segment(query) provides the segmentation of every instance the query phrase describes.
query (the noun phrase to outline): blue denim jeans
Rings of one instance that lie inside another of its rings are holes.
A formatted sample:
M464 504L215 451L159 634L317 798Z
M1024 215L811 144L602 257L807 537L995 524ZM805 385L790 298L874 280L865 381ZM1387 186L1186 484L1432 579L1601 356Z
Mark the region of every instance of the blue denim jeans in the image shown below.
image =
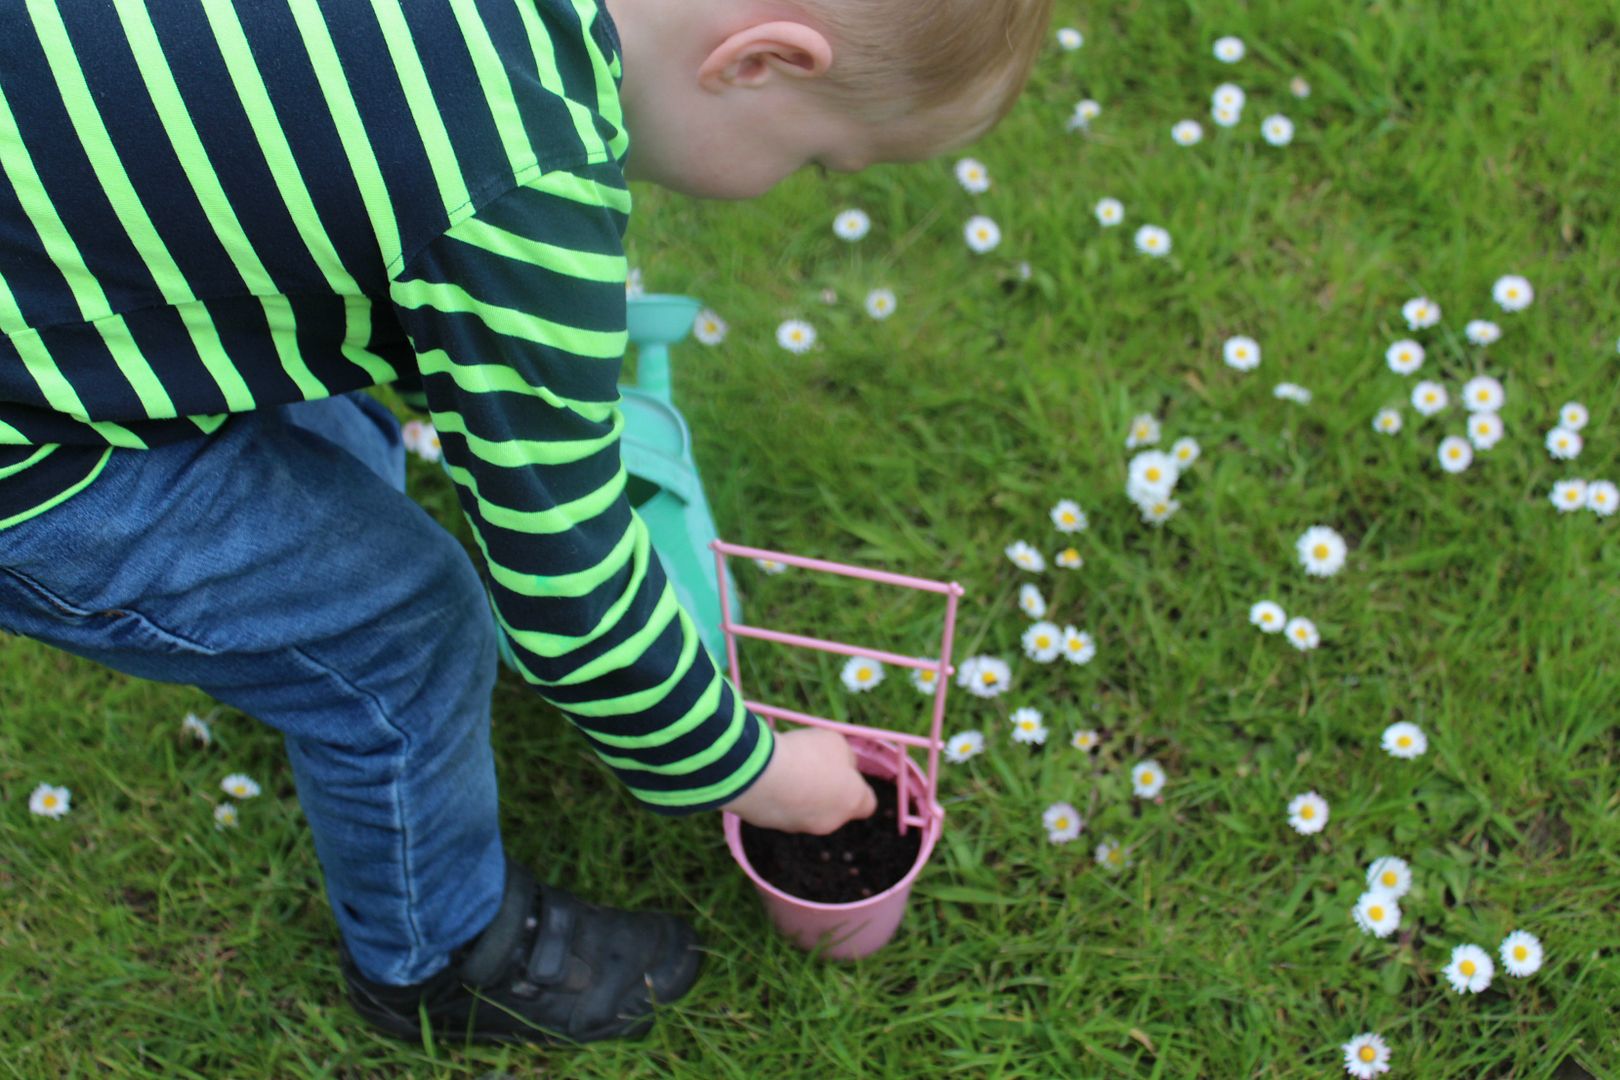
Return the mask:
M96 481L57 507L0 533L0 627L141 678L194 686L281 731L339 929L363 974L395 986L419 981L445 966L450 951L478 934L493 918L504 887L504 866L489 729L498 650L488 599L471 560L455 539L404 493L405 461L398 423L379 401L359 393L238 415L211 436L145 451L116 450Z

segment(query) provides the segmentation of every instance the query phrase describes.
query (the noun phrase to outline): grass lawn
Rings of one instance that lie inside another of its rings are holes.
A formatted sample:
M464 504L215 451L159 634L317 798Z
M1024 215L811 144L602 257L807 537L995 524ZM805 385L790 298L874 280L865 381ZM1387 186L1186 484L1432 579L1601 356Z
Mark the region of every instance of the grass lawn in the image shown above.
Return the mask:
M713 952L703 982L644 1042L564 1052L404 1045L372 1036L341 1000L333 924L278 734L226 709L206 750L180 737L180 717L214 707L197 689L140 682L22 639L0 640L0 1070L19 1077L788 1076L1226 1077L1343 1075L1340 1044L1367 1030L1388 1040L1396 1077L1620 1076L1618 701L1620 697L1620 519L1554 511L1548 492L1563 477L1620 479L1620 24L1608 3L1273 0L1110 4L1060 0L1057 22L1085 32L1078 52L1048 45L1023 101L973 153L994 179L980 196L958 186L949 160L826 178L804 173L756 204L703 204L640 188L630 252L649 289L698 295L730 324L723 344L678 346L675 377L723 536L741 542L961 582L967 588L956 658L988 653L1012 664L1012 690L990 701L953 693L946 728L984 732L985 753L944 770L945 833L893 943L853 966L814 961L777 935L723 843L718 815L671 820L639 810L562 719L506 673L497 689L495 738L508 846L552 881L604 902L688 913ZM925 652L938 605L741 565L750 622ZM763 646L744 649L749 689L795 707L919 729L922 702L899 672L858 698L840 688L835 659ZM1202 447L1163 526L1146 525L1124 493L1130 420L1142 412ZM1459 997L1441 974L1456 944L1497 945L1519 927L1546 944L1541 972ZM1466 430L1457 390L1480 372L1503 382L1505 437L1456 476L1437 467L1439 439ZM1089 630L1099 649L1086 666L1025 659L1017 586L1036 582L1055 621ZM1410 861L1414 879L1398 932L1380 941L1350 919L1369 861L1389 853ZM1018 538L1051 555L1064 544L1046 515L1060 497L1086 509L1082 569L1024 573L1002 554ZM1265 597L1316 623L1322 647L1305 653L1248 625L1249 605ZM1339 530L1350 556L1334 577L1306 576L1293 541L1316 523ZM239 770L264 784L235 831L212 827L220 777ZM1554 462L1542 443L1567 400L1591 411L1580 458ZM447 478L418 461L411 492L465 540ZM1298 836L1285 821L1290 798L1313 789L1331 804L1325 831ZM1414 761L1388 756L1378 738L1397 719L1420 725L1430 749ZM55 822L28 813L28 793L43 779L72 789L73 812ZM1040 815L1063 800L1087 819L1077 842L1049 843ZM1038 748L1013 743L1008 715L1019 706L1040 708L1052 735ZM1211 122L1209 93L1226 80L1248 91L1238 127ZM1492 303L1492 283L1509 272L1529 278L1537 299L1515 314ZM971 214L991 215L1004 235L994 252L970 254L961 231ZM1406 400L1418 378L1447 384L1451 408L1425 419ZM1132 798L1129 769L1152 757L1168 772L1160 800ZM1429 352L1419 375L1393 374L1384 351L1411 336ZM819 344L796 356L774 342L784 318L811 321ZM1263 365L1245 374L1221 362L1231 335L1258 340ZM1438 327L1409 331L1401 304L1421 294L1444 308ZM1145 222L1170 230L1173 252L1153 260L1131 245ZM851 245L830 229L846 206L869 213L872 233ZM1263 143L1260 119L1280 111L1297 124L1291 146ZM1132 864L1115 874L1092 860L1102 837L1123 841ZM874 287L893 288L899 309L879 323L861 305ZM1462 333L1467 319L1498 321L1502 340L1480 349ZM1105 195L1125 203L1124 225L1102 229L1092 208ZM1081 97L1103 105L1087 133L1064 131ZM1202 143L1176 146L1170 126L1188 116L1204 124ZM1223 33L1249 43L1233 67L1210 54ZM1402 411L1398 436L1372 430L1384 406ZM1307 406L1272 396L1282 380L1311 390ZM1102 731L1094 754L1069 745L1079 728Z

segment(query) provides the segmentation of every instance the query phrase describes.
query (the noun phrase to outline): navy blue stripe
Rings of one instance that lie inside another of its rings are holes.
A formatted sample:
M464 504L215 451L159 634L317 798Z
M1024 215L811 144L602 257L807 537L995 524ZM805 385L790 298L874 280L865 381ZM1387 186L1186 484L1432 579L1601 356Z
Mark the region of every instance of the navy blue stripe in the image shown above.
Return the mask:
M58 447L44 461L0 481L0 521L34 510L88 477L107 450L104 446L100 448L88 447ZM25 457L37 451L37 447L24 447ZM7 464L7 455L0 452L0 465Z

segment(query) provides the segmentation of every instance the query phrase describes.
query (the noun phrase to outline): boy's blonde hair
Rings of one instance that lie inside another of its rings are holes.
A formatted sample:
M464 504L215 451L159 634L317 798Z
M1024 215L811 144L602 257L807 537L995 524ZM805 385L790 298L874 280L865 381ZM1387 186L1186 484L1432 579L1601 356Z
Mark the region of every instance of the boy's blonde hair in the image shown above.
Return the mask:
M792 0L821 25L834 43L835 59L825 78L815 80L818 90L836 99L849 113L873 125L887 127L886 138L900 141L897 150L926 157L972 142L995 126L1014 104L1045 41L1053 0Z

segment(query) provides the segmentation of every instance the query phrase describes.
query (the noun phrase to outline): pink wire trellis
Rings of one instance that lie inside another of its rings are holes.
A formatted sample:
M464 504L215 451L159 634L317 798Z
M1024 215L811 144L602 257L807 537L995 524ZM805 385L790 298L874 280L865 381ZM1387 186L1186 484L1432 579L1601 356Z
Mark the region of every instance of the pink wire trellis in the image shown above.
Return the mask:
M744 698L744 706L770 721L785 720L871 738L885 744L924 747L927 751L925 811L942 817L937 791L944 709L950 676L954 674L951 658L958 601L965 591L958 585L733 544L717 539L710 544L716 555L720 607L730 675L738 695L743 695L736 637L751 638L849 656L863 657L900 667L935 671L935 683L931 727L928 737L837 721ZM862 646L760 628L732 621L728 594L726 556L772 560L790 566L945 595L946 609L938 658L913 657ZM900 766L896 774L898 832L904 836L908 825L926 826L927 818L909 812L909 769ZM906 751L894 746L901 758Z

